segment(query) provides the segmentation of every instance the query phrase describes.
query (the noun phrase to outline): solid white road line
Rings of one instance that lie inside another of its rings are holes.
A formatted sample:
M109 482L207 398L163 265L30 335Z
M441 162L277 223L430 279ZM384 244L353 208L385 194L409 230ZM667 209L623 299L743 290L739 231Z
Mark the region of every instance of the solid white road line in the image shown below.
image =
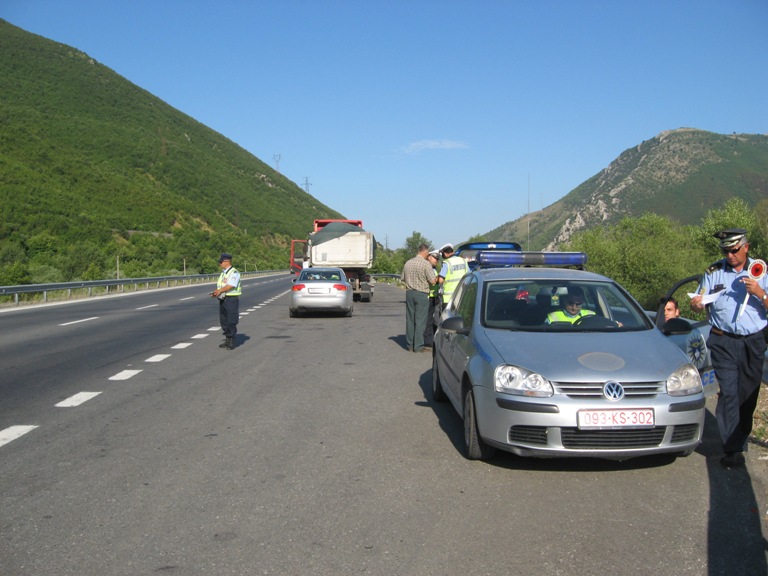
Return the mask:
M91 318L87 318L70 322L59 324L59 326L67 326L75 324L92 320L98 319L98 317L89 317Z
M124 370L119 373L109 378L110 381L115 381L126 380L134 376L143 370Z
M74 407L78 406L102 393L100 392L81 392L69 398L54 405L57 407Z
M35 425L15 425L0 431L0 447L22 436L38 427Z

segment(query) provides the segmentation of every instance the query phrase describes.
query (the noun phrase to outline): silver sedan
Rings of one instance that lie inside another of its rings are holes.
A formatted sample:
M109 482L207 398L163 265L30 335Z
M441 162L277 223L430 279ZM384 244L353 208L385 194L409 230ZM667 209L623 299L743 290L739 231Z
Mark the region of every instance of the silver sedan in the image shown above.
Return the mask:
M304 313L315 312L325 312L338 313L345 316L351 316L353 311L353 290L347 279L343 270L339 268L306 268L294 279L289 302L289 313L292 318Z
M437 401L449 400L464 421L466 456L471 459L491 458L497 448L523 456L588 456L621 460L656 453L690 454L700 442L704 425L705 399L699 371L673 342L658 329L636 301L618 284L606 277L566 266L571 260L542 253L539 259L527 252L515 256L484 259L478 254L478 267L462 279L443 315L435 337L432 377L433 398ZM527 298L517 298L523 289Z

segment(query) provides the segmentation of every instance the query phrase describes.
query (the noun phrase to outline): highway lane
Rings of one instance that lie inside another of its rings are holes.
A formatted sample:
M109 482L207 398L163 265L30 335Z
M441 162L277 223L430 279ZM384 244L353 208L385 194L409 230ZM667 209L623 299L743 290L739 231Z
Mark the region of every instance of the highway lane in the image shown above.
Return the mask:
M48 402L51 392L57 397L66 397L90 378L110 377L121 370L142 369L146 359L157 353L173 353L163 349L202 334L219 341L218 303L207 295L213 286L197 285L164 290L152 290L106 297L15 309L5 309L0 316L0 430L5 428L7 417L37 412L41 402ZM241 300L242 311L289 289L290 280L288 274L245 280L246 292ZM249 336L245 333L241 337L242 342Z
M404 351L402 290L379 285L372 303L356 303L353 317L288 318L288 277L269 284L253 286L244 292L240 330L246 337L235 352L220 350L215 307L206 299L182 300L178 289L151 301L129 297L99 310L109 331L89 337L91 327L65 334L67 343L48 342L79 357L50 365L67 377L47 376L46 386L3 379L4 390L16 395L13 408L0 404L0 425L31 423L39 427L0 448L0 571L1 575L270 574L402 574L406 575L487 574L595 575L680 574L765 574L766 462L763 451L751 449L747 471L723 471L717 464L717 447L711 433L697 453L685 459L646 459L621 463L586 460L525 460L504 454L490 463L470 462L461 457L462 423L449 407L430 402L430 357ZM97 314L84 308L62 313L64 306L33 313L45 328ZM116 340L101 351L103 359L87 364L79 340L99 346L99 338ZM54 403L82 390L102 393L73 408L55 408ZM5 331L7 316L0 313L0 351L4 364L10 349L23 353ZM128 380L111 381L107 378L127 368L143 370ZM154 315L136 308L156 302ZM20 334L38 334L34 328L18 326ZM169 353L161 362L146 362L146 358ZM17 390L36 385L34 394ZM181 327L166 327L172 317Z

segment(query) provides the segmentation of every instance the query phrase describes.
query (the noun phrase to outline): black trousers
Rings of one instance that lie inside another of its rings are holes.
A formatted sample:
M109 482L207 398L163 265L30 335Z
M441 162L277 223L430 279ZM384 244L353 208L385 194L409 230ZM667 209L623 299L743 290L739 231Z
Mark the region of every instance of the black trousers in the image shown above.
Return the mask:
M758 333L740 338L712 333L707 341L720 390L716 410L716 417L724 452L742 452L752 430L752 420L761 386L762 372L766 343L762 333Z
M223 331L223 335L227 338L235 338L237 331L237 326L239 319L239 297L235 296L227 296L219 302L220 306L219 311L221 327Z

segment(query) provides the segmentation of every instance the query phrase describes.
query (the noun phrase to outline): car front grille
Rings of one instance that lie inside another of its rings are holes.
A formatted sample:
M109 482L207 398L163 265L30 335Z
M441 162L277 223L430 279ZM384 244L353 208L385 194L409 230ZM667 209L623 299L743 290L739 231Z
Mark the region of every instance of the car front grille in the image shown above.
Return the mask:
M563 446L568 449L625 449L654 447L660 445L666 430L665 426L648 429L602 430L581 430L577 428L561 428L561 437Z
M558 393L566 395L573 398L598 397L603 397L603 383L559 382L554 382L555 389ZM665 392L665 382L636 382L626 383L622 382L621 384L624 389L625 397L640 398L652 398L657 395Z
M509 433L509 442L512 443L535 444L547 446L547 428L543 426L520 426L511 426Z
M698 433L699 425L694 423L695 424L690 424L675 426L672 434L671 443L680 443L693 441Z

